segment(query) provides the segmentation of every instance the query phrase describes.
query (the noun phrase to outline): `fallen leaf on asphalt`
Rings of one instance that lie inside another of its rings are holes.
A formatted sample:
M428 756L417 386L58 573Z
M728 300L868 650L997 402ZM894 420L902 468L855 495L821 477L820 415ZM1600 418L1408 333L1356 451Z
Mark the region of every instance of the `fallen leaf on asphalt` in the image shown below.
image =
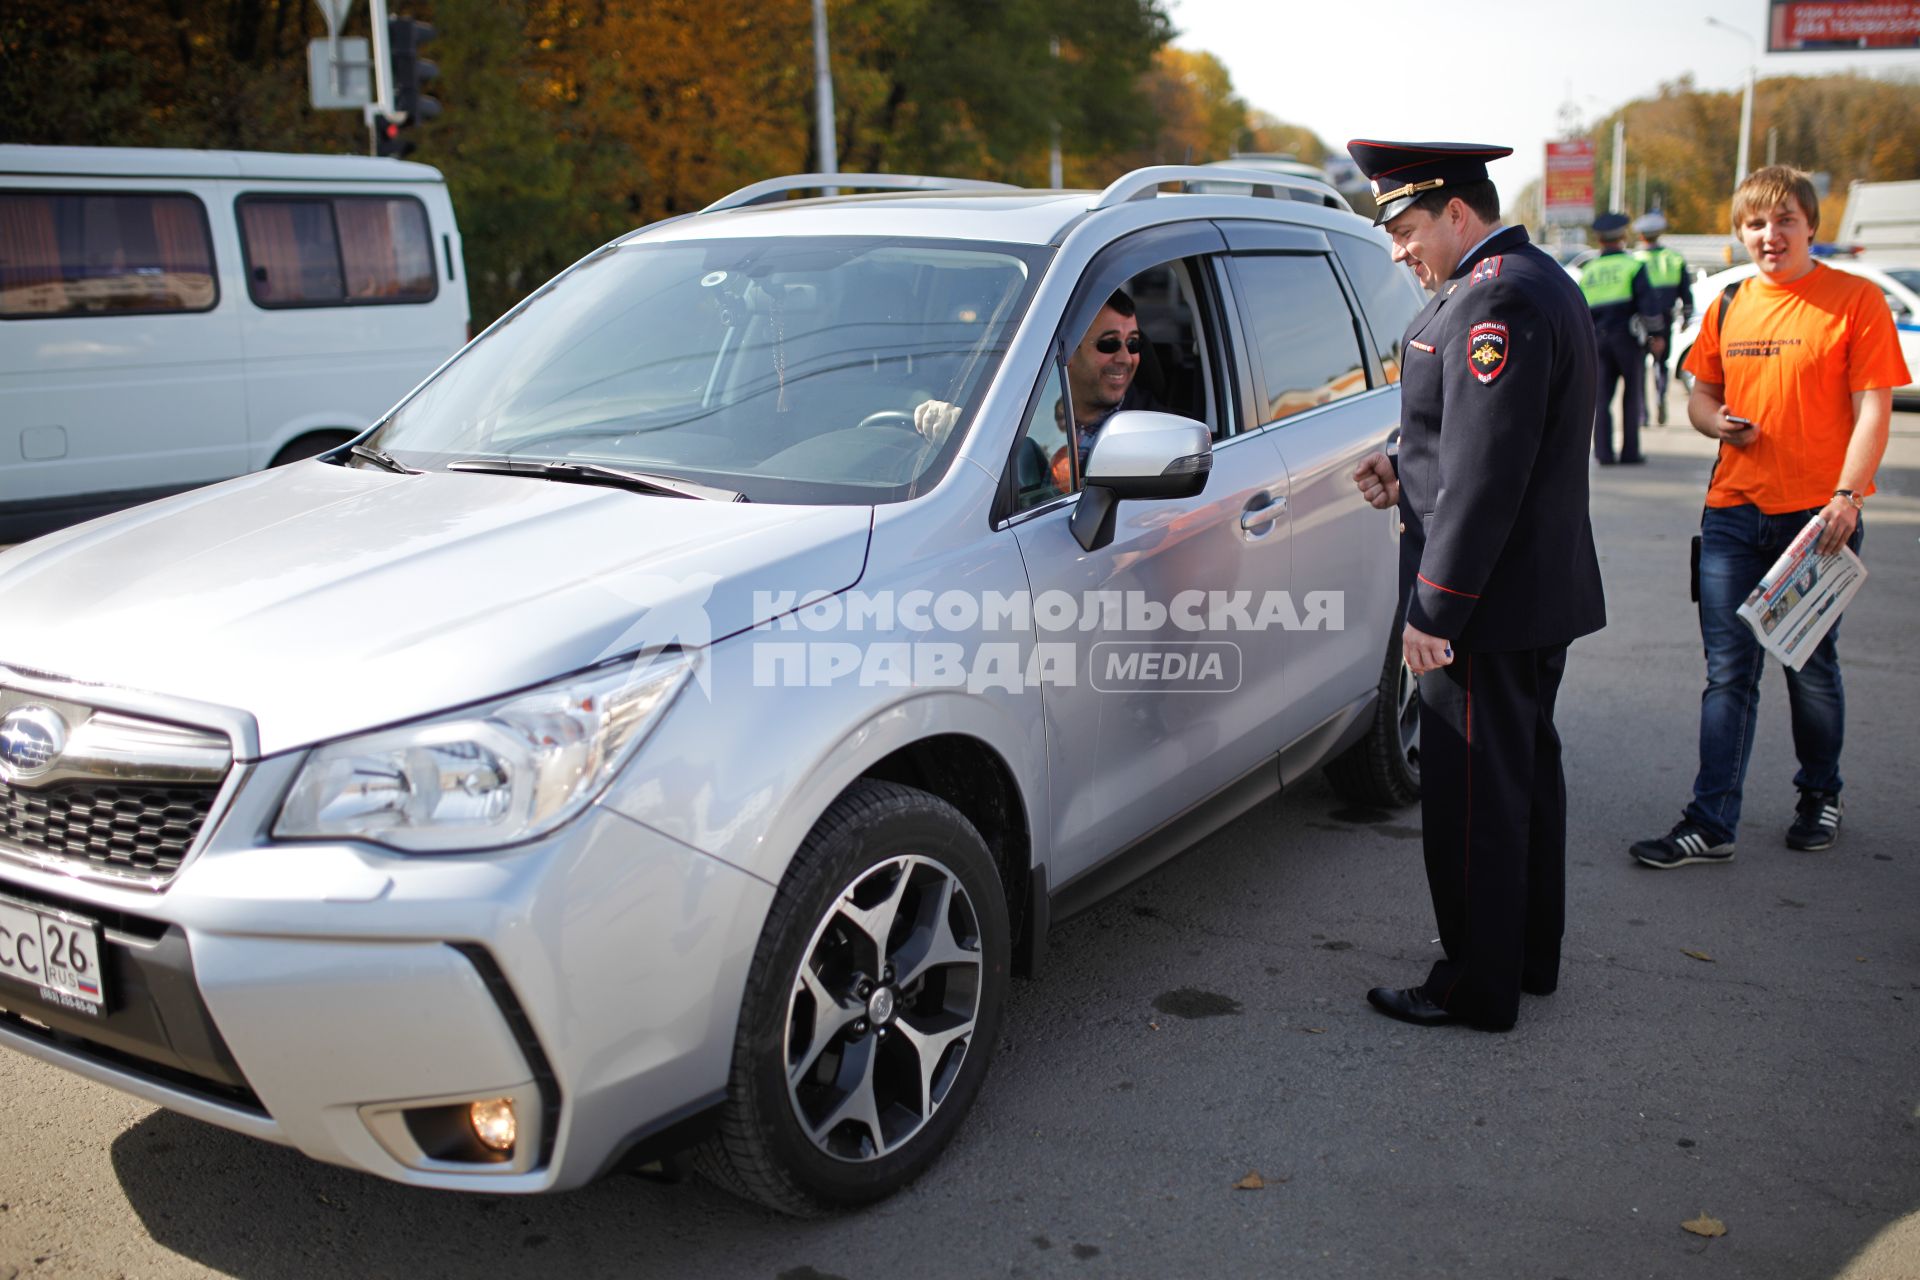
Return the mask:
M1323 1027L1306 1027L1302 1030L1308 1034L1324 1034L1327 1029Z
M1698 1218L1681 1224L1684 1230L1699 1236L1713 1238L1727 1235L1727 1229L1723 1221L1707 1216L1704 1209Z
M1246 1176L1234 1184L1234 1189L1243 1190L1257 1190L1264 1189L1267 1184L1257 1171L1250 1171Z
M1701 951L1693 950L1683 950L1683 954L1700 961L1714 963L1713 957L1708 954Z

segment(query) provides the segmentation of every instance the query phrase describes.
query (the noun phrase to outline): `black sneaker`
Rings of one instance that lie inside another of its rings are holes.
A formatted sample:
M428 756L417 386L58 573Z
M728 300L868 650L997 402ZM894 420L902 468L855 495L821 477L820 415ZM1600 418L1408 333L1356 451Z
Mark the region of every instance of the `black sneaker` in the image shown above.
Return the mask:
M1838 792L1802 789L1796 816L1785 836L1788 848L1801 851L1821 851L1831 848L1835 842L1842 817L1842 804Z
M1687 820L1681 820L1665 836L1641 841L1631 846L1629 854L1645 865L1663 869L1694 863L1724 863L1732 860L1736 846L1731 841L1718 843L1703 829Z

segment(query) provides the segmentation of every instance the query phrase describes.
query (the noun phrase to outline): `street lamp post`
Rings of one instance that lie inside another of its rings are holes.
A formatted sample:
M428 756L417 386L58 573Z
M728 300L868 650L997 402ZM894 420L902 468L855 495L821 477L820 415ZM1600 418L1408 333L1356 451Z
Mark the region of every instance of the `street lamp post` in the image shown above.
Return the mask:
M1736 185L1748 174L1755 68L1759 55L1757 42L1748 32L1709 15L1706 19L1708 25L1736 34L1747 41L1750 47L1750 57L1743 96L1737 162Z
M816 142L820 172L833 175L839 171L835 132L833 88L829 56L828 31L825 0L814 0L812 8L815 78L815 108ZM826 189L828 194L835 194L834 189Z

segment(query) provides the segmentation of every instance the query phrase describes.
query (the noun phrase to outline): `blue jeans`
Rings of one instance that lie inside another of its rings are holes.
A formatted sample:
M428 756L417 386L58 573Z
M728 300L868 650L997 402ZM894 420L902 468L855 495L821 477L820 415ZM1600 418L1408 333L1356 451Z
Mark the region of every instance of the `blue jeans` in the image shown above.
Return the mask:
M1754 740L1765 651L1737 611L1759 579L1816 512L1809 510L1768 516L1752 505L1707 509L1703 514L1699 612L1709 680L1703 696L1699 740L1700 767L1685 816L1720 841L1732 841L1737 830L1744 779ZM1800 768L1793 782L1802 789L1838 792L1842 785L1839 767L1844 731L1845 703L1837 646L1840 624L1838 619L1800 672L1785 669L1793 739ZM1863 520L1848 543L1858 554L1865 533Z

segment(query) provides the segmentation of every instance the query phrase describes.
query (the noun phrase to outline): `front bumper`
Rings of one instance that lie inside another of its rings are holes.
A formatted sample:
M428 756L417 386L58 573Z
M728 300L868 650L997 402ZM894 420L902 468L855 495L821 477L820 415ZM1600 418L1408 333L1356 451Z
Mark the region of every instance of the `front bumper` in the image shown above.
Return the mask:
M585 1183L635 1143L665 1131L683 1136L687 1118L716 1104L725 1083L745 976L772 894L772 886L599 806L543 841L499 854L411 857L350 844L273 844L264 840L275 777L298 762L266 761L208 843L163 892L81 881L32 867L0 866L0 893L58 906L102 921L110 1014L104 1021L46 1010L23 987L0 986L0 1043L204 1120L299 1149L312 1157L418 1186L528 1193ZM497 1095L515 1098L523 1137L509 1160L487 1163L436 1154L401 1117Z

